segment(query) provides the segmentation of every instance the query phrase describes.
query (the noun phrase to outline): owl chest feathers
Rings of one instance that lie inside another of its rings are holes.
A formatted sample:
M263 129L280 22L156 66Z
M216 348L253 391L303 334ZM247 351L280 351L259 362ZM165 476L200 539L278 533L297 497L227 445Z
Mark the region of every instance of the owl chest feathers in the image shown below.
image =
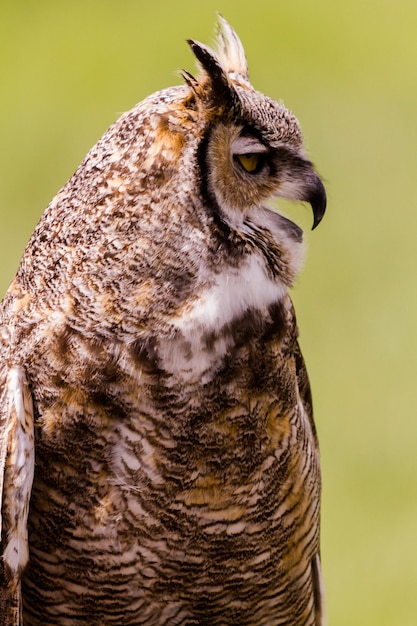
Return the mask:
M302 245L297 233L285 231L287 220L269 210L261 209L256 216L257 224L243 219L239 225L241 241L244 251L237 260L227 260L216 270L201 264L197 287L192 297L185 300L169 318L171 339L159 344L160 367L178 381L190 382L198 380L204 381L214 375L226 354L232 352L237 340L236 330L250 318L255 326L276 324L271 311L274 306L280 307L288 298L287 290L298 272L302 257Z
M184 380L198 379L213 372L229 350L233 349L234 335L231 328L250 313L264 320L269 318L269 307L283 299L285 286L276 281L267 271L260 255L253 254L246 257L237 268L232 266L211 278L207 285L202 287L197 296L183 304L170 319L170 325L173 332L172 340L161 343L159 348L160 366L174 377Z

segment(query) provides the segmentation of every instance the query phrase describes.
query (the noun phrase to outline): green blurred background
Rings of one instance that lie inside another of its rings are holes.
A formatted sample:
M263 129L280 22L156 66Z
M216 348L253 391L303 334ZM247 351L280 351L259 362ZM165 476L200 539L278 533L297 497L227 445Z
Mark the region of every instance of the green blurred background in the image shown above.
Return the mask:
M415 626L417 622L417 498L416 333L417 123L417 6L416 0L338 2L327 0L186 1L74 0L70 2L7 0L0 6L0 133L0 290L3 294L14 273L26 243L44 208L113 120L151 92L179 82L177 68L194 69L194 61L184 40L189 37L211 42L217 9L234 25L244 43L255 87L286 103L300 118L309 152L326 181L329 198L328 214L319 229L310 234L311 212L297 206L290 213L306 230L309 251L305 268L294 292L303 348L312 381L321 446L324 481L322 535L324 569L330 626Z

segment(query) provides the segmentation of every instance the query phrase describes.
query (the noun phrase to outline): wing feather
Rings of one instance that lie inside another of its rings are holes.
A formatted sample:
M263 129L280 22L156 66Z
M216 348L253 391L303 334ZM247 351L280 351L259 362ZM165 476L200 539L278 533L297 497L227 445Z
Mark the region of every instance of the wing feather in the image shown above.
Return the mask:
M316 626L325 626L326 622L325 615L325 611L324 592L322 575L321 568L320 556L317 554L312 561L312 575L314 595L315 605L315 622Z
M305 413L308 418L315 441L315 450L318 458L319 452L319 448L315 423L314 421L312 397L309 379L303 356L297 340L294 349L294 353L297 381L300 398L304 407ZM326 622L325 611L325 598L321 567L320 550L313 558L311 564L311 570L312 584L314 596L315 618L315 626L325 626Z
M0 364L0 536L0 626L17 626L21 623L20 578L29 556L28 550L27 519L34 472L34 432L32 399L24 369L19 365L9 365L5 358Z

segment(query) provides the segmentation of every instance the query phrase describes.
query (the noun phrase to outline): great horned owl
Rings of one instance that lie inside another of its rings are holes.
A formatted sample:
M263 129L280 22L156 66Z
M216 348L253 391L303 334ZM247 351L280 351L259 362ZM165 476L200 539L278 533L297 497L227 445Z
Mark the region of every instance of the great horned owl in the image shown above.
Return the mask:
M308 378L297 341L297 326L288 290L299 271L303 233L294 223L263 205L273 195L311 202L316 226L324 215L326 199L323 184L304 153L299 125L288 109L254 90L249 81L244 51L235 31L219 17L218 53L195 41L189 42L201 68L196 78L184 71L185 84L154 94L122 116L105 134L46 210L28 244L21 265L0 309L1 405L0 465L2 506L0 585L1 625L106 624L161 626L201 624L255 626L323 624L319 545L320 469Z

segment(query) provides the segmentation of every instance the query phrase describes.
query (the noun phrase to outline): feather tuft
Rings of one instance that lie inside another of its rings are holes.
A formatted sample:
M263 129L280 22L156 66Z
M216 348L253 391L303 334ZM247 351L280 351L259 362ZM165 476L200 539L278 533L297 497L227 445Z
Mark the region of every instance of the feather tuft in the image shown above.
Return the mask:
M220 14L218 14L217 37L217 52L219 60L224 70L228 73L236 74L245 80L249 82L249 75L247 62L245 52L241 41L234 29L230 25Z

